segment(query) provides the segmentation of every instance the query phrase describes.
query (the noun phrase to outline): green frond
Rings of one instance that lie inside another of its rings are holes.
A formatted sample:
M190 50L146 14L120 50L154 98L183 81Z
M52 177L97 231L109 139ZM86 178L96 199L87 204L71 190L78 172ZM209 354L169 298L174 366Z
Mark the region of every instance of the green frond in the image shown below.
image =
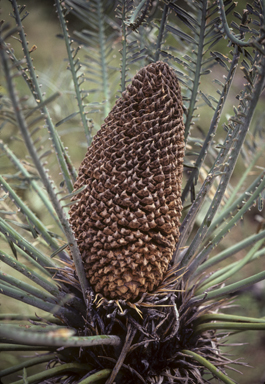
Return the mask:
M30 79L26 74L25 77L32 91L32 93L35 98L37 104L43 103L43 98L41 90L39 86L35 72L33 66L28 47L22 24L22 22L16 1L12 0L11 2L13 7L14 17L16 21L19 28L19 33L25 56L27 64L27 68L30 74ZM70 168L71 165L71 171L73 168L70 163L69 157L65 155L65 151L57 132L53 124L48 110L46 106L43 106L40 110L46 117L47 126L49 130L58 159L60 166L62 170L67 187L70 193L72 190L72 185Z
M26 218L31 224L31 231L37 235L32 237L37 237L39 233L40 234L41 234L50 246L55 249L58 248L58 244L50 234L43 224L42 223L34 214L23 202L15 192L10 186L2 177L0 174L0 186L4 191L8 193L10 198L14 203L22 214L24 214Z
M16 117L29 152L39 173L45 187L49 195L55 210L62 224L64 231L69 243L73 258L74 258L77 271L83 291L83 295L85 296L85 292L88 286L78 248L73 234L68 221L64 213L44 168L43 167L39 159L31 138L29 134L25 120L18 102L15 93L14 89L12 85L12 80L8 65L8 62L4 52L1 51L3 63L7 80L8 86L13 103L15 114L16 112ZM7 236L12 236L12 229L8 228ZM48 264L46 260L46 266L53 266ZM31 247L28 243L27 246ZM70 191L72 193L72 187ZM22 244L24 241L22 239Z
M235 382L230 379L217 368L206 359L203 357L192 351L186 350L182 350L183 354L190 356L195 360L204 366L217 377L225 383L228 384L235 384Z
M54 377L64 377L65 374L72 373L83 373L90 367L85 364L71 363L67 363L69 364L65 364L58 366L49 369L27 377L27 383L30 384L43 381L43 380L47 380ZM25 380L21 379L12 383L13 384L25 384Z
M51 293L55 297L61 295L57 286L51 279L49 280L48 281L47 276L44 277L40 274L34 269L29 268L26 264L24 264L10 256L6 253L2 251L1 250L0 256L0 260L5 263L31 280L38 285L46 290L46 291Z
M235 166L239 153L236 149L242 146L249 127L256 104L258 102L259 96L262 91L262 84L259 80L260 73L262 73L261 77L265 76L265 66L263 61L261 61L258 74L256 74L256 79L255 86L253 86L252 95L244 107L245 111L244 115L232 123L230 124L234 124L234 129L228 133L225 143L225 147L221 149L214 165L208 175L201 189L201 193L197 197L190 211L198 212L192 208L198 206L198 200L202 201L205 197L207 192L212 184L213 179L216 172L220 172L220 166L222 157L226 161L223 174L214 198L201 226L189 247L185 257L186 263L190 258L194 258L194 251L198 248L198 244L202 242L209 228L222 200L230 178ZM193 220L189 217L189 227ZM234 219L232 219L229 224L234 223ZM187 215L185 224L183 225L187 225ZM263 190L263 186L262 186L259 193ZM237 140L233 141L236 136ZM253 202L251 199L251 205ZM238 218L237 214L235 217Z
M261 239L263 239L265 235L265 231L262 231L257 234L254 234L241 241L234 245L228 248L207 260L201 265L200 265L196 271L196 274L200 274L203 271L227 258L232 256L241 250L242 250L253 244L254 244ZM220 270L212 274L209 278L210 279L211 279L222 274L224 270L220 271ZM229 264L229 269L231 268L233 264ZM207 255L205 251L204 256L206 256ZM252 257L254 258L257 253Z
M121 36L122 42L121 57L122 55L121 64L121 85L120 83L121 92L125 91L127 77L128 67L128 61L127 63L128 55L128 41L129 29L127 25L127 20L133 8L132 7L132 1L128 0L119 0L116 9L116 16L119 20L120 18L121 26Z
M74 347L87 346L106 345L110 345L119 346L121 342L120 338L116 336L107 336L103 335L87 337L83 337L71 336L76 332L68 328L56 327L55 326L54 330L48 330L48 333L44 330L37 332L33 329L22 329L16 326L11 325L1 324L0 335L5 338L7 334L15 343L19 343L27 345L37 345L56 346L58 347L63 346Z
M26 250L30 256L42 266L51 268L56 269L56 264L52 261L43 253L35 247L27 240L10 226L7 222L0 218L0 231L6 236L7 240L10 240L15 244L22 248L22 250Z
M72 13L73 13L79 18L85 20L90 20L90 26L93 30L84 30L80 32L75 32L75 35L79 43L86 47L87 60L84 62L74 59L75 66L80 63L80 70L83 64L86 71L80 75L80 84L74 79L77 95L79 92L79 86L83 83L84 79L88 83L97 83L97 92L102 92L104 101L103 102L103 107L104 111L103 115L104 119L108 114L110 110L110 76L111 72L110 68L111 56L113 49L110 44L107 44L109 38L113 42L114 37L108 33L110 28L106 21L106 15L111 7L111 2L104 0L95 1L93 0L86 4L79 4L78 1L67 1L65 3ZM68 57L70 57L70 65L73 78L75 77L76 70L74 68L71 57L71 52L69 51ZM88 87L87 94L92 92ZM77 98L80 105L81 105L81 99ZM87 99L86 93L83 98ZM85 114L82 120L86 119ZM76 55L76 51L72 52ZM64 34L67 34L66 30ZM89 139L90 144L91 139Z
M35 366L42 363L50 361L51 359L52 358L56 356L55 354L45 354L43 355L37 356L31 359L28 359L23 363L18 364L4 370L0 371L0 377L4 377L14 373L28 367Z
M212 236L212 233L218 229L224 222L230 218L232 218L234 214L240 210L241 208L248 200L253 194L256 189L264 179L265 174L262 172L245 191L236 198L232 204L231 201L231 196L223 207L218 213L217 216L209 227L208 232L208 237L207 234L205 240L209 240L209 236ZM242 177L245 179L246 174L244 173ZM230 196L235 195L233 191ZM238 190L237 186L235 190ZM255 201L252 202L255 204ZM262 187L261 190L262 192Z
M246 256L239 261L234 264L236 265L230 265L230 269L227 271L222 273L217 277L215 278L211 276L210 281L207 279L204 281L202 287L200 287L196 293L199 294L210 288L219 284L223 282L227 279L235 275L242 268L253 258L255 254L262 245L264 242L264 238L260 239L262 240L257 241L253 247L246 255Z
M191 305L197 301L205 302L214 299L227 296L229 293L229 295L234 293L238 291L242 288L244 287L244 289L254 284L255 283L263 280L265 276L265 272L263 271L261 272L256 274L252 276L245 279L240 280L235 283L226 286L222 288L219 288L215 290L211 290L210 292L204 293L194 297L191 301L190 304Z

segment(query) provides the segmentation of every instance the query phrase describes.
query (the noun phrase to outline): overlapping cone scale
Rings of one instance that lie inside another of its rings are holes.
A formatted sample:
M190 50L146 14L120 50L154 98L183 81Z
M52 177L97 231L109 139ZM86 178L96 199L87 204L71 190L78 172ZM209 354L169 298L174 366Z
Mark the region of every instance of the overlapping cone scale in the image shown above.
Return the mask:
M143 292L152 292L161 282L170 262L179 234L180 217L182 208L181 199L181 186L184 150L183 112L181 94L177 79L172 69L165 62L155 62L141 69L116 103L90 146L80 167L74 190L86 185L86 189L74 198L81 200L72 206L70 213L70 221L75 234L82 257L87 277L94 290L111 299L123 299L133 301Z

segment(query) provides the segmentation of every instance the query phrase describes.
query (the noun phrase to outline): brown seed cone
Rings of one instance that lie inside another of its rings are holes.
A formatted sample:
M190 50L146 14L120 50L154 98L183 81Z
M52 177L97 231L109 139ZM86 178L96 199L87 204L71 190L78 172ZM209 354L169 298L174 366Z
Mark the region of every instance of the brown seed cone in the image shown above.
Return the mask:
M180 215L182 210L181 197L181 189L184 149L184 134L182 101L180 89L177 79L172 69L164 62L155 62L141 69L118 100L88 149L79 171L78 178L75 184L75 190L87 184L86 189L75 197L79 202L72 206L70 213L70 219L84 263L87 277L94 290L111 299L135 300L140 293L153 291L163 279L179 236Z

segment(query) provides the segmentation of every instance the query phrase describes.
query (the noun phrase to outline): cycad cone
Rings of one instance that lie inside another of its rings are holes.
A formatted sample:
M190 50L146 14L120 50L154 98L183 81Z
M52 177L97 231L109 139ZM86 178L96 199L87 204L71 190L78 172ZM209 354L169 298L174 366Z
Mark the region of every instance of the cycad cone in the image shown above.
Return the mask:
M181 189L184 149L184 139L182 99L177 79L172 69L165 62L155 62L141 69L118 100L88 149L79 171L78 178L75 184L75 191L86 184L86 189L74 198L81 200L71 207L70 219L84 263L87 277L94 290L110 299L123 299L133 301L143 292L152 292L162 280L171 259L179 234L180 217L182 208L181 199Z

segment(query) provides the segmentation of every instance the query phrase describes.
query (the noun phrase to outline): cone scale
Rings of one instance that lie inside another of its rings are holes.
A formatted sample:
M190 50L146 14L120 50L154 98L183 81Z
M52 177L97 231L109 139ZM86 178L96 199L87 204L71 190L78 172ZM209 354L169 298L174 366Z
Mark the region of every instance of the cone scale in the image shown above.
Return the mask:
M179 84L173 71L166 63L157 62L144 67L135 75L130 84L117 101L89 148L79 170L75 191L86 184L86 189L73 198L80 200L70 209L70 221L78 243L87 277L94 290L109 299L136 300L138 296L145 292L153 292L163 279L179 237L179 227L182 208L181 199L181 189L184 149L184 134L182 100Z

